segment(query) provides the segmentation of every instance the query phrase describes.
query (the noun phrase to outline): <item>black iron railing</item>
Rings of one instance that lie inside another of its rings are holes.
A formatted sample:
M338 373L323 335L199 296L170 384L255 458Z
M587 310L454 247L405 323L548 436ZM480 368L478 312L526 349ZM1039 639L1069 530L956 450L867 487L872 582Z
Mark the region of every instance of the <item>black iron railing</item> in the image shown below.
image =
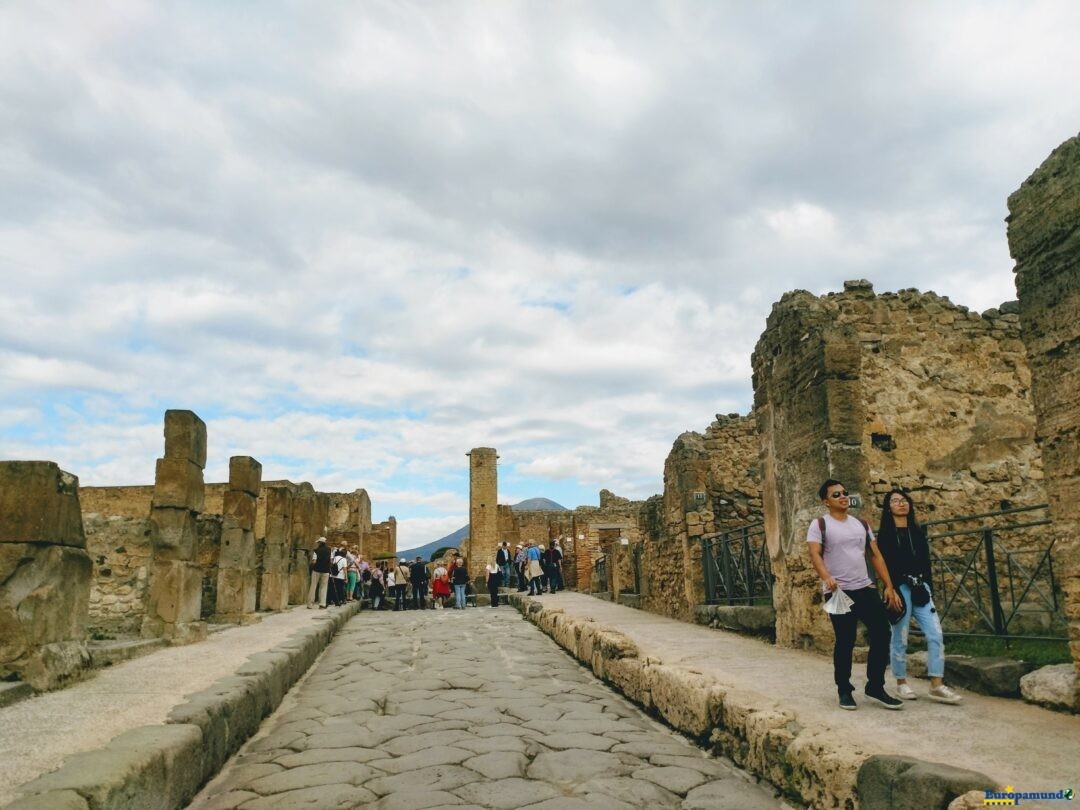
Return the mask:
M1005 638L1064 640L1066 624L1059 583L1056 578L1053 558L1054 536L1044 528L1052 523L1046 515L1047 504L930 521L924 524L929 537L934 597L946 635L992 635ZM1032 632L1032 619L1038 631Z
M773 580L763 522L756 522L736 529L702 536L702 563L704 572L705 598L707 604L746 604L771 603Z
M643 545L639 543L631 546L631 557L634 579L634 593L638 594L642 594L642 563L641 559L643 551Z
M601 556L594 561L593 568L602 588L607 589L607 561L606 556Z

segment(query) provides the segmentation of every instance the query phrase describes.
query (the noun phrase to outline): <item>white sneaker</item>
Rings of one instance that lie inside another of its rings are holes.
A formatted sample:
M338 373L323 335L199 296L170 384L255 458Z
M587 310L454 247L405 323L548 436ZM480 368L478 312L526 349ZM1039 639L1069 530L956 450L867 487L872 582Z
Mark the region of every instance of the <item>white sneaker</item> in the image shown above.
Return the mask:
M908 684L904 683L905 684L898 684L896 691L897 696L905 700L917 700L917 695Z
M932 687L928 692L928 698L934 701L947 704L956 704L962 702L962 697L943 683L940 687Z

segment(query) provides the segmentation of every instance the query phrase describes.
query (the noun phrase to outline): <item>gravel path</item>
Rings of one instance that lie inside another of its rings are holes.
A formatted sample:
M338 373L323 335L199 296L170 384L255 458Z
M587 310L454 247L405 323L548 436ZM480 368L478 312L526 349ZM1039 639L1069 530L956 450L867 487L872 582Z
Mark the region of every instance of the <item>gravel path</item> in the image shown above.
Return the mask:
M652 720L592 676L513 609L482 609L357 615L344 627L307 678L293 689L262 729L190 805L198 810L293 808L354 808L425 810L438 807L556 810L652 807L770 810L784 806L767 786L758 786L734 766L710 756Z
M60 766L67 755L101 747L118 734L136 727L163 723L171 709L184 701L185 696L208 687L218 679L230 675L253 654L277 646L302 627L310 625L319 612L296 608L282 613L266 614L261 622L212 634L206 641L187 646L167 648L95 672L89 679L57 692L47 693L0 709L0 807L14 799L14 788Z

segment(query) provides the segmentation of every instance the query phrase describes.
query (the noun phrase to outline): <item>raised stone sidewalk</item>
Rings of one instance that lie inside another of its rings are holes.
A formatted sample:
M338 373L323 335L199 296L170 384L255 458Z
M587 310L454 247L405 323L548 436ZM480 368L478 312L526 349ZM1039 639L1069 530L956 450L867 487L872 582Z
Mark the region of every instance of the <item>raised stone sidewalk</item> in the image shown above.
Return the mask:
M266 616L260 623L223 630L194 645L168 648L101 670L85 681L0 709L0 806L23 810L29 808L56 809L181 807L258 728L262 720L275 709L291 685L307 671L339 628L358 610L355 603L343 607L310 611L300 608Z
M1056 713L1018 701L965 693L962 705L935 704L925 698L905 703L903 711L888 711L856 695L858 712L838 710L830 660L813 653L775 647L759 640L684 623L580 594L565 592L534 598L512 595L511 602L567 651L631 699L705 745L814 807L930 807L971 790L1010 785L1019 791L1055 791L1080 784L1080 717ZM855 664L853 683L860 687L865 666ZM915 691L925 693L928 682L916 682Z

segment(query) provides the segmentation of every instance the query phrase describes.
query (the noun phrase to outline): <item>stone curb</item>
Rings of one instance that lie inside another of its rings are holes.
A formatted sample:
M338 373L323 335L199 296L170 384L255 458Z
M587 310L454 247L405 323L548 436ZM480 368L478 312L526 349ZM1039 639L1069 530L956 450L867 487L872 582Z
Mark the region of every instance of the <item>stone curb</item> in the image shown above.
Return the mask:
M879 756L861 746L846 743L829 730L803 728L794 712L756 692L727 687L702 673L642 655L633 639L592 619L569 616L560 608L549 607L524 595L512 594L509 601L529 620L600 678L650 713L717 754L728 757L740 767L770 782L787 796L812 807L890 808L896 795L918 801L904 806L947 807L950 801L972 790L998 787L996 781L980 773L893 755Z
M164 725L138 727L117 736L103 748L69 756L60 768L18 787L19 798L5 806L5 810L41 810L56 808L76 810L169 810L185 807L201 788L259 727L263 719L277 708L287 691L307 671L340 628L359 611L359 605L351 603L342 608L321 612L311 627L300 630L274 649L252 655L235 673L194 694L171 711Z

